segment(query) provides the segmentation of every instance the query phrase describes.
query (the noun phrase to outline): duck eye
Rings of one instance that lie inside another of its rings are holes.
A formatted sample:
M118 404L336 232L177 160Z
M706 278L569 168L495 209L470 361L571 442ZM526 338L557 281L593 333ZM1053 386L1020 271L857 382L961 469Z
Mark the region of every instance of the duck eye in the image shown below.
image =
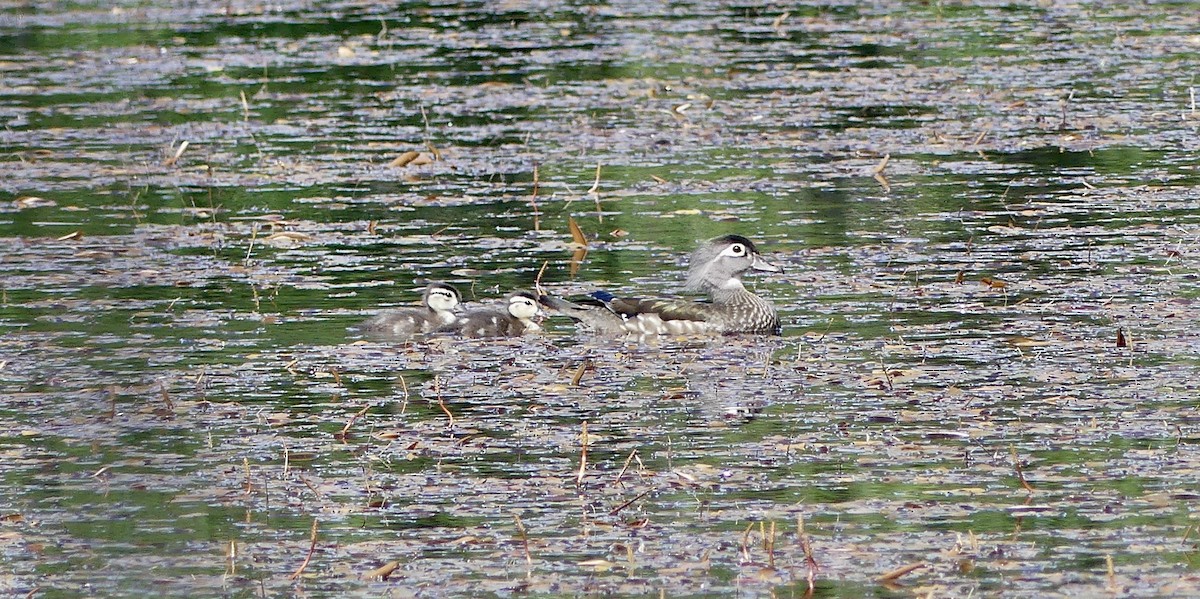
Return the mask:
M731 252L735 255L739 256L745 254L745 247L741 244L735 244L731 246Z

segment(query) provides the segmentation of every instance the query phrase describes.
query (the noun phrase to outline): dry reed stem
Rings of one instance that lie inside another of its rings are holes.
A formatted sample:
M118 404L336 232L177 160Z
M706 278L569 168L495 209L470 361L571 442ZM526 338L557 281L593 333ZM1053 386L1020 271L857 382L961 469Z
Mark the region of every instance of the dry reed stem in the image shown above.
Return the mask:
M407 386L406 381L403 375L399 375L399 379L403 395L401 408L400 415L404 415L406 411L410 394Z
M164 166L172 166L176 164L191 143L185 140L181 142L181 143L172 156L164 161Z
M586 372L594 367L591 359L585 359L576 370L571 380L571 386L579 386Z
M815 591L815 574L819 567L814 557L810 539L804 530L804 526L803 513L797 514L797 533L805 559L805 563L808 569L806 580L808 587L804 597L811 597Z
M587 239L580 227L573 217L568 216L568 227L571 234L573 243L585 249L588 247Z
M425 144L430 153L434 160L438 161L442 160L442 154L438 148L433 145L431 141L426 140Z
M289 578L289 580L296 580L308 566L314 554L317 543L317 536L318 520L314 518L311 528L311 538L310 547L304 560L300 566Z
M369 410L371 406L368 404L353 415L351 417L340 432L335 437L345 442L349 430L352 425Z
M614 508L609 512L609 516L615 516L634 503L655 490L651 488L646 490L629 500Z
M598 190L600 179L602 164L598 163L596 168L595 179L592 187L588 190L588 194L592 196L595 204L598 220L599 223L603 224L603 215Z
M627 470L631 462L634 458L636 456L637 450L633 449L625 461L614 482L614 484L620 484L622 480L624 474ZM1186 534L1185 536L1185 542L1186 540Z
M227 565L226 576L236 576L236 559L238 554L237 549L237 540L231 540L228 548L226 557L227 561Z
M1010 445L1010 453L1015 471L1022 488L1031 494L1036 490L1029 484L1025 477L1014 446Z
M244 265L248 266L251 258L255 240L257 239L258 229L258 223L252 223L252 234L248 246L246 256L244 260Z
M532 564L532 558L526 529L519 515L515 513L513 515L523 546L523 551L527 564L531 566Z
M576 479L576 487L581 486L586 472L587 459L588 443L587 421L582 421L581 442L581 449L579 467Z
M535 292L539 295L546 295L545 291L541 284L542 278L544 273L548 266L548 260L543 262L543 264L535 277L534 286Z
M783 22L790 17L790 12L785 12L775 18L772 22L772 29L776 31L776 33L782 36L784 34L782 26Z
M890 161L890 154L885 154L879 163L872 169L871 174L873 175L877 175L882 173Z
M303 474L299 474L299 478L302 483L319 499L324 499L324 495L317 490L308 480Z
M751 558L749 548L749 538L754 526L754 522L750 522L743 534L741 545L742 563L751 563Z
M250 467L248 460L248 458L243 458L243 462L245 474L245 493L248 494L252 493L253 489Z
M881 355L879 359L879 363L886 383L889 391L893 392L895 391L893 383L892 377ZM882 355L882 349L881 352Z
M160 396L165 406L169 411L174 412L174 405L170 397L168 390L164 384L160 386Z
M890 193L890 184L883 174L883 172L890 160L890 154L885 154L879 163L872 169L871 174L872 178L883 188L885 193Z
M776 521L771 521L767 534L764 537L764 547L768 556L768 565L771 569L775 569L775 558L774 554L776 531Z
M530 201L533 213L533 226L535 231L540 231L539 210L536 199L539 191L539 168L537 164L534 164L532 190Z
M438 404L441 410L447 415L448 419L447 428L453 428L456 420L446 405L441 393L440 382L440 377L434 376L434 389Z
M1105 557L1107 576L1107 585L1110 592L1115 592L1118 587L1115 574L1114 562L1111 554L1107 554Z

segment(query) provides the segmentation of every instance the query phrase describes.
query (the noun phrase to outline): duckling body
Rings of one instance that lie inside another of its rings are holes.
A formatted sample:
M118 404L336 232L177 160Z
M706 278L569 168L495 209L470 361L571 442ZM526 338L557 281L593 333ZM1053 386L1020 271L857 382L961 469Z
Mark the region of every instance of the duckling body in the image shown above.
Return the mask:
M594 329L597 333L610 335L631 334L647 335L672 334L780 334L781 327L777 312L771 303L746 289L740 277L749 270L780 273L783 269L763 258L751 240L737 235L727 235L703 242L690 256L687 289L705 292L709 297L709 302L669 299L621 298L604 291L593 292L590 296L598 305L580 305L549 296L539 298L543 304Z
M470 338L497 337L517 337L529 332L540 330L540 326L532 320L539 312L537 296L529 292L519 291L508 295L504 308L495 308L475 310L460 316L450 323L440 327L439 331L455 333Z
M422 298L422 307L403 308L384 311L368 319L356 327L359 331L373 335L392 338L407 338L420 333L427 333L454 322L458 316L453 312L462 299L457 289L447 283L431 283L425 288Z

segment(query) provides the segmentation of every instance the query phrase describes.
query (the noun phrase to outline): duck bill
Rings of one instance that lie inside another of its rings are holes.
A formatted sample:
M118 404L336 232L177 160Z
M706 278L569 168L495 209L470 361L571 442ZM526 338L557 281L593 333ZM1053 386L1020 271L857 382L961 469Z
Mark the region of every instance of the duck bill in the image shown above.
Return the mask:
M759 255L755 255L754 260L751 266L751 269L756 271L778 273L783 273L783 268L776 264L768 261Z

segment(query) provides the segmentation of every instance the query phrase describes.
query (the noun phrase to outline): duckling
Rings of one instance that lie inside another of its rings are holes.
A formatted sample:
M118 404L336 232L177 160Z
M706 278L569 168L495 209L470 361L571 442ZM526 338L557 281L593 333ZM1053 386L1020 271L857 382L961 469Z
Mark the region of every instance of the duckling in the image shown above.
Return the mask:
M507 296L506 306L502 309L492 308L472 311L458 317L455 321L440 328L437 330L456 333L469 338L494 337L516 337L526 333L540 330L540 326L531 319L540 314L537 295L524 291L518 291Z
M606 291L593 292L590 297L599 305L580 305L549 296L539 298L542 304L592 328L600 334L618 335L625 334L781 334L781 326L776 310L771 303L746 289L740 277L749 270L777 273L784 272L781 267L764 259L752 241L740 235L726 235L703 242L691 255L686 290L706 292L711 302L667 299L620 298Z
M461 295L456 288L446 283L434 282L427 285L422 296L422 307L403 308L384 311L368 319L356 327L363 333L394 338L407 338L419 333L427 333L453 322L457 317L454 311L461 301Z

